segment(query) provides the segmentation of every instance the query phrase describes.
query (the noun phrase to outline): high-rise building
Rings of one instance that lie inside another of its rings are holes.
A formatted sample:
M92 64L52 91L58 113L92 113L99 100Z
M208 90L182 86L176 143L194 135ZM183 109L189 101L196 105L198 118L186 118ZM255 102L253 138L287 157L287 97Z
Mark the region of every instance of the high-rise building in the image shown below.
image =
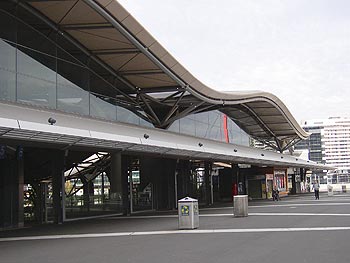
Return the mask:
M302 123L304 128L307 132L311 133L310 137L306 140L303 140L296 144L295 148L296 150L300 150L307 149L309 152L309 157L308 155L309 160L310 160L321 163L325 163L325 160L322 155L322 149L324 148L322 144L322 135L321 135L324 128L324 126L320 123L324 123L321 121L306 121Z
M295 149L309 149L309 159L313 161L323 163L337 168L338 177L337 181L348 181L348 171L350 171L350 118L342 117L331 117L327 119L318 119L303 121L301 125L304 129L312 134L308 139L300 142L295 147ZM339 179L339 174L342 174L343 179Z

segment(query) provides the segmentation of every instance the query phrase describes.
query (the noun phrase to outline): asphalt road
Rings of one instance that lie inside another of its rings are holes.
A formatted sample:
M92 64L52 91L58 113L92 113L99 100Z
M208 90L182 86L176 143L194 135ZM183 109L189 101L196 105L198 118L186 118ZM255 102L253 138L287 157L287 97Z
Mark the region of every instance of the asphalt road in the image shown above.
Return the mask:
M297 262L314 262L321 263L350 262L350 195L343 195L328 197L322 194L320 200L314 200L311 195L285 198L278 202L267 201L249 202L249 216L244 218L233 218L232 213L232 207L218 207L200 210L200 226L198 230L182 231L177 230L177 216L173 213L162 214L158 213L149 216L117 217L71 222L61 225L51 225L0 232L0 263L15 262L61 262L80 262L84 263L95 262L167 262L171 263L192 262L210 263L233 262L251 263L280 262L286 263Z

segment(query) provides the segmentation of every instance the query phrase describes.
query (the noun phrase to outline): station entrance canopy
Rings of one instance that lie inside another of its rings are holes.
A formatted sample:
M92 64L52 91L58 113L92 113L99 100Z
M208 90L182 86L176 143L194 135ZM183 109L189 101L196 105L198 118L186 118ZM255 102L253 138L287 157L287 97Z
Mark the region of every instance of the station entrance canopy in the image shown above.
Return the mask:
M328 170L334 168L329 166L302 159L298 157L250 147L237 145L179 134L158 129L142 127L128 124L107 122L63 114L55 114L56 117L62 125L56 124L52 126L37 120L45 120L50 112L36 109L24 108L13 105L4 105L3 109L11 114L6 118L0 118L0 140L9 144L20 141L25 145L30 146L34 144L38 147L49 147L64 150L77 150L82 149L93 152L100 151L119 151L138 154L145 154L173 158L181 158L193 160L204 160L219 161L227 163L241 163L262 166L306 168L313 170ZM18 119L7 118L15 115L20 116L25 112L32 117L25 121Z
M266 92L219 92L204 85L189 72L156 41L116 0L67 0L63 1L45 0L19 0L18 4L50 23L52 29L57 31L79 49L84 51L93 63L97 63L105 69L109 75L106 79L113 84L114 89L95 86L96 94L102 94L111 102L131 110L140 117L151 123L156 127L166 129L175 121L188 115L207 111L218 110L225 114L252 137L282 152L301 140L306 138L310 135L303 130L283 103L275 96ZM73 55L75 50L69 50Z

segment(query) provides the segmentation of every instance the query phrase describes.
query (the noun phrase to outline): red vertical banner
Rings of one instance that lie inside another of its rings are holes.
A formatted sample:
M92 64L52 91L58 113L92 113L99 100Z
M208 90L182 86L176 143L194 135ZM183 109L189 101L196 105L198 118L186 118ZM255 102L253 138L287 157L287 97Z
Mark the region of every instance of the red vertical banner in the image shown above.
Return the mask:
M223 117L223 124L225 139L226 142L229 143L228 126L227 117L228 116L224 114Z

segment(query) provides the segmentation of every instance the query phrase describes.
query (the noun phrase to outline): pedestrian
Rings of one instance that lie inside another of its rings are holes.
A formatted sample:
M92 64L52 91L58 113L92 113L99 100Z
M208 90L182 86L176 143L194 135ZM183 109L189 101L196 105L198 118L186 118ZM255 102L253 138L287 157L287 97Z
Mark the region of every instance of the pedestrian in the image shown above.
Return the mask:
M280 199L279 195L279 191L276 187L276 189L273 189L272 192L273 201L279 201Z
M313 185L313 187L315 194L315 199L318 200L319 200L319 193L320 185L317 179Z
M277 201L280 201L281 200L279 194L279 188L277 188L276 191L276 197Z

